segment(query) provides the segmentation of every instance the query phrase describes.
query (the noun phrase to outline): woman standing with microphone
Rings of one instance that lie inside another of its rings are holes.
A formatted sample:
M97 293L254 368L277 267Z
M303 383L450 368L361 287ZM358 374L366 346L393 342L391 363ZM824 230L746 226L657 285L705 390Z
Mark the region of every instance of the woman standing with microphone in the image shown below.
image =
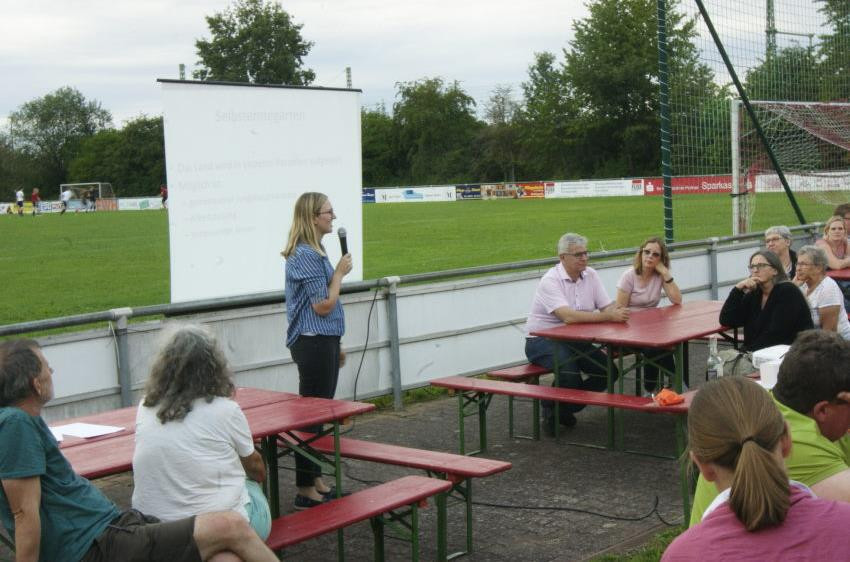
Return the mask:
M282 253L285 260L285 292L288 326L286 342L299 371L299 395L333 399L336 388L339 368L344 362L344 354L340 348L340 339L344 332L344 315L339 298L342 278L352 270L352 258L347 252L333 269L321 241L322 237L332 231L332 223L336 217L327 195L315 192L308 192L300 195L295 204L294 215L287 243ZM336 491L323 483L320 466L301 456L295 455L297 491L294 503L296 509L304 509L318 505L336 496ZM321 426L301 428L313 433L321 431Z

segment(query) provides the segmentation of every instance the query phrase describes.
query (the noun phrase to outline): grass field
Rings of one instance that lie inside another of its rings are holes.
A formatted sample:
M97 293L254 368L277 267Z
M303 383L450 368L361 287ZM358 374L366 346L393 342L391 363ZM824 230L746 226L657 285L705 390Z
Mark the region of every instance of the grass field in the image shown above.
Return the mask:
M373 205L363 205L365 278L370 278L551 257L558 237L569 230L588 236L591 250L612 249L635 246L648 235L663 235L662 200L659 196L539 200L509 200ZM166 212L132 212L0 217L0 236L4 250L0 255L3 295L0 305L0 325L122 307L165 303L170 299L167 218ZM694 195L674 200L675 238L684 240L731 234L731 211L728 195ZM759 195L754 227L760 230L772 224L796 224L796 219L782 194ZM809 221L825 220L832 207L802 198L800 202ZM269 233L283 242L284 233Z

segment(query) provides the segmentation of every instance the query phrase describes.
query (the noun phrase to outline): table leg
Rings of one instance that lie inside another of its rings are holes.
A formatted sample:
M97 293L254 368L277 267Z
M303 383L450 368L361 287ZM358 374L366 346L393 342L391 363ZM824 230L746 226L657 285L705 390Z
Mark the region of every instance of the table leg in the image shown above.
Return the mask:
M560 388L560 366L558 344L555 340L549 340L552 346L553 356L553 377L554 381L553 385L557 388ZM560 417L559 413L560 409L560 403L557 401L553 401L554 431L554 436L556 440L560 438Z
M341 498L342 490L341 467L340 440L339 421L334 419L333 423L334 445L334 460L335 482L337 498ZM339 559L344 560L344 531L341 527L337 532Z
M616 420L614 408L609 407L607 413L607 435L607 447L614 450L615 444ZM606 367L607 389L607 393L614 393L614 384L612 376L613 368L613 359L612 355L614 350L613 346L609 345L607 347Z
M267 478L268 484L270 511L273 519L280 516L280 509L278 471L277 438L276 434L262 438L262 447L268 469L268 474Z

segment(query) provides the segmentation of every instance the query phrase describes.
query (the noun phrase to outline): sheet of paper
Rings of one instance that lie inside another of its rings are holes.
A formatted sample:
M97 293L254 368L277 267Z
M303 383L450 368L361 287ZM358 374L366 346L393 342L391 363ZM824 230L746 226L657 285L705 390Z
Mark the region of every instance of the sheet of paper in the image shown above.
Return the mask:
M122 431L123 427L100 425L84 423L73 423L66 425L51 427L51 431L53 431L55 436L57 432L64 436L71 436L83 438L88 438L100 436Z

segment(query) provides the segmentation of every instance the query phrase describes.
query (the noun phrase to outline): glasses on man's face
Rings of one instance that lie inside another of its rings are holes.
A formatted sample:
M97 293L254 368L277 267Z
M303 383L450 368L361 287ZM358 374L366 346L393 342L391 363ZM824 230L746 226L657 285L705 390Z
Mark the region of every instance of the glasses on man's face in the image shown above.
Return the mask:
M749 271L758 271L764 268L771 267L773 267L768 263L753 263L755 264L750 264L748 267Z
M658 258L662 256L659 252L648 250L650 249L644 249L643 251L643 255L646 256L651 256L655 258Z
M562 255L570 256L579 259L583 259L588 258L589 254L586 250L581 252L569 253L565 253Z
M772 243L777 242L783 239L781 236L773 236L775 237L766 238L764 241L766 245L768 245Z

